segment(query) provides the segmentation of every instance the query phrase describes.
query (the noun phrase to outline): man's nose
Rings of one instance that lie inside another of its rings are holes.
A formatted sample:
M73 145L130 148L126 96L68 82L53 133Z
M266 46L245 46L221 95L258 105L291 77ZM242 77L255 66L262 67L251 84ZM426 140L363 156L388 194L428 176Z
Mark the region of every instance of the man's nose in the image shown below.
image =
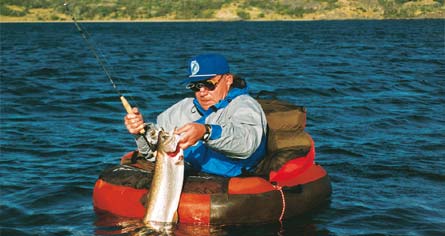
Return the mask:
M200 95L206 95L208 93L208 89L204 86L202 86L199 90Z

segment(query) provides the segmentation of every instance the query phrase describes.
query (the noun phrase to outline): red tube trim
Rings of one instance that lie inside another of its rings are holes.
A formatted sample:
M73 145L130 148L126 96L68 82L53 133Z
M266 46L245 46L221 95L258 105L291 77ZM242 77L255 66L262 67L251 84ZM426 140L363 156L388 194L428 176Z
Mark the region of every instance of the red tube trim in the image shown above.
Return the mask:
M270 182L275 182L281 185L280 183L294 178L304 172L308 169L314 164L315 156L315 146L314 142L311 137L311 148L309 152L305 156L296 158L291 160L286 163L277 171L270 171L269 178Z
M303 173L295 177L290 178L285 180L277 181L278 185L283 186L294 186L302 184L306 184L317 180L327 175L327 173L321 166L317 165L312 165Z

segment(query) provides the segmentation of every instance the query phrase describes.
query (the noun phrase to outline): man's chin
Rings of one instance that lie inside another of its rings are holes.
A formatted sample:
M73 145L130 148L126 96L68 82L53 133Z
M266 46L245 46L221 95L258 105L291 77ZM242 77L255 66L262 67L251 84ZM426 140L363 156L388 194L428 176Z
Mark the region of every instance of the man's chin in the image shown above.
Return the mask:
M211 101L201 101L200 104L202 108L206 110L212 106L213 105L215 104Z

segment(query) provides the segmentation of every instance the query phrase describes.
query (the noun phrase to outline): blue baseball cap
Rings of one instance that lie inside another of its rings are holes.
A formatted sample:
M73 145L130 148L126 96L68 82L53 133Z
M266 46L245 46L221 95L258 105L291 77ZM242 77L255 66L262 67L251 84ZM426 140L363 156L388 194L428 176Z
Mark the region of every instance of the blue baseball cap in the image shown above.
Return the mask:
M207 80L217 75L229 73L230 72L228 63L224 56L217 54L201 54L190 59L188 66L188 79L185 80L184 83L187 83Z

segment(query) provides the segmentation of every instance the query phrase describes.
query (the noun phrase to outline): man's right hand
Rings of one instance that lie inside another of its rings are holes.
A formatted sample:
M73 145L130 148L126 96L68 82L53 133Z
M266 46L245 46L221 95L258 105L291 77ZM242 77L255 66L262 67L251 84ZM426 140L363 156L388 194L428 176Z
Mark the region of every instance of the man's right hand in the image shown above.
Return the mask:
M145 126L142 115L140 114L138 108L137 110L137 106L132 109L132 113L127 114L124 118L125 124L128 131L132 134L140 134L141 132L141 130L143 130Z

